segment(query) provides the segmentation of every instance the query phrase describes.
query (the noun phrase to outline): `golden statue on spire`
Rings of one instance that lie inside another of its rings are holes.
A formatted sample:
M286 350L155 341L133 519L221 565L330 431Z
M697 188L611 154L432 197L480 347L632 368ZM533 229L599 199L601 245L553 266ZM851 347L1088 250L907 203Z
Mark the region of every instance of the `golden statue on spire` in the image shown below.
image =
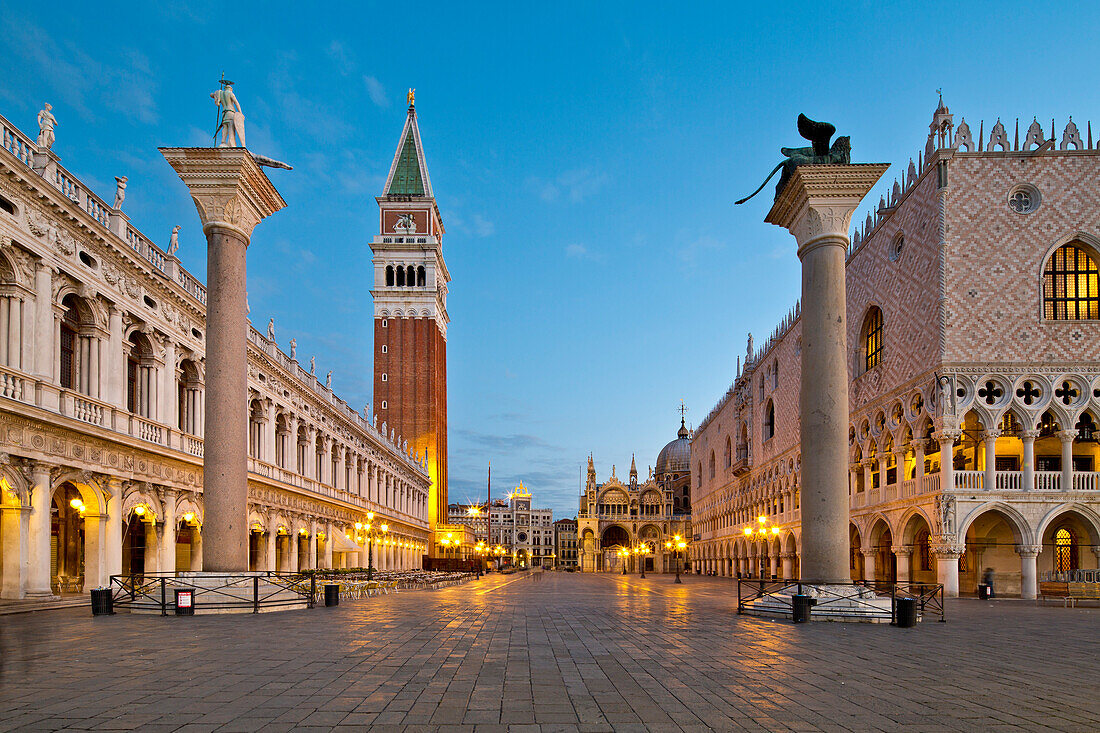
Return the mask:
M413 107L415 99L415 88L409 88L407 94L407 100L409 107Z

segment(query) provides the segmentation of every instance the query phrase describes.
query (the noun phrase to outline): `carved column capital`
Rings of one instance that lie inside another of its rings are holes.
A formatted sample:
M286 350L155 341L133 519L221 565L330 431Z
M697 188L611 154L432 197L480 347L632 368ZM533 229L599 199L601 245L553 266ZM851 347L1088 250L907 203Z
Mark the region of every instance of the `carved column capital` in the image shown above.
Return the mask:
M1070 430L1060 430L1062 431L1057 431L1056 435L1062 443L1072 443L1077 436L1077 432Z
M1029 430L1023 430L1019 433L1021 440L1028 440L1033 441L1039 437L1042 431L1034 429Z
M160 148L161 153L188 187L206 233L212 228L225 228L238 233L247 243L255 226L264 218L285 207L285 202L246 148Z
M1041 545L1016 545L1015 550L1022 558L1035 558L1040 553L1042 549Z
M797 241L800 256L806 251L821 244L847 246L849 225L852 214L862 200L888 168L888 164L806 165L797 167L783 190L776 199L765 221L788 229Z

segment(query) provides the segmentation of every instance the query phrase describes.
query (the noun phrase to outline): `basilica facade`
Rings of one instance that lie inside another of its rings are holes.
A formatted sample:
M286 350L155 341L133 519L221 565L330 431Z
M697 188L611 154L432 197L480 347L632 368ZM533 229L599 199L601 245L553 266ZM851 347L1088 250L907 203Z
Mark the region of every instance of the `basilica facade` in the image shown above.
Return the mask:
M671 573L688 564L687 554L676 548L677 536L686 542L691 535L692 511L689 464L690 454L690 434L682 419L677 437L663 448L658 455L655 471L651 469L646 480L640 483L634 458L625 484L617 477L614 466L608 479L598 484L593 457L589 456L586 485L580 497L577 520L577 565L582 572L650 571Z
M997 592L1035 598L1039 578L1097 567L1100 544L1100 480L1096 426L1100 411L1100 204L1094 194L1100 171L1100 149L1070 121L1059 136L1033 121L1020 142L1019 125L1011 134L999 120L988 132L959 123L941 101L933 116L924 150L855 231L847 259L847 326L850 416L849 429L850 572L853 580L943 583L947 595L974 593L982 575L991 570ZM798 578L800 557L800 438L801 320L797 305L761 347L749 346L744 367L696 432L691 447L695 568L728 576Z
M124 178L111 206L59 162L50 140L38 144L2 117L3 148L0 152L0 597L11 599L76 592L108 584L110 574L202 569L205 286L181 266L174 241L164 249L131 224L122 210ZM288 353L276 343L273 323L263 332L250 327L247 345L249 402L240 419L249 421L248 522L250 569L288 570L367 566L367 548L361 530L369 514L389 530L374 540L374 566L394 569L418 566L430 543L428 510L431 475L423 453L386 423L350 407L296 357L293 339Z

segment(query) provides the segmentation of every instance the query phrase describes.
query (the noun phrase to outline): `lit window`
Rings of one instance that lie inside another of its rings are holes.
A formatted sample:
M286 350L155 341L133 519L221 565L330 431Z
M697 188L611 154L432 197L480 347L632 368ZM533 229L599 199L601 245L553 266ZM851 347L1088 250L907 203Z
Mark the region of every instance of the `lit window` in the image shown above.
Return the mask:
M1095 261L1085 249L1074 244L1068 244L1057 249L1049 260L1045 269L1043 280L1044 315L1047 320L1076 320L1100 318L1100 274Z
M1062 527L1055 534L1055 571L1064 573L1077 569L1078 562L1076 545L1073 534L1069 529Z
M880 363L882 354L883 320L882 310L877 307L872 307L866 317L863 330L865 352L864 371L868 371Z

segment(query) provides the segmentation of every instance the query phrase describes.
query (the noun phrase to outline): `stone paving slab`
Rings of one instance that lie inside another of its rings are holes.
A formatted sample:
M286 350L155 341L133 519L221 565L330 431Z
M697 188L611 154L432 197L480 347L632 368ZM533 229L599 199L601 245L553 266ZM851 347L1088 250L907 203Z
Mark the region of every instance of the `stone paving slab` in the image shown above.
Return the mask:
M521 576L493 576L462 586L343 602L339 607L249 616L146 617L122 615L93 618L87 608L8 616L0 620L0 730L278 731L282 730L525 731L969 731L1100 731L1100 609L1044 607L1016 600L948 601L948 623L927 622L907 630L881 625L831 623L803 625L737 615L734 584L726 579L687 576L681 586L665 576L600 576L548 573L540 584Z

